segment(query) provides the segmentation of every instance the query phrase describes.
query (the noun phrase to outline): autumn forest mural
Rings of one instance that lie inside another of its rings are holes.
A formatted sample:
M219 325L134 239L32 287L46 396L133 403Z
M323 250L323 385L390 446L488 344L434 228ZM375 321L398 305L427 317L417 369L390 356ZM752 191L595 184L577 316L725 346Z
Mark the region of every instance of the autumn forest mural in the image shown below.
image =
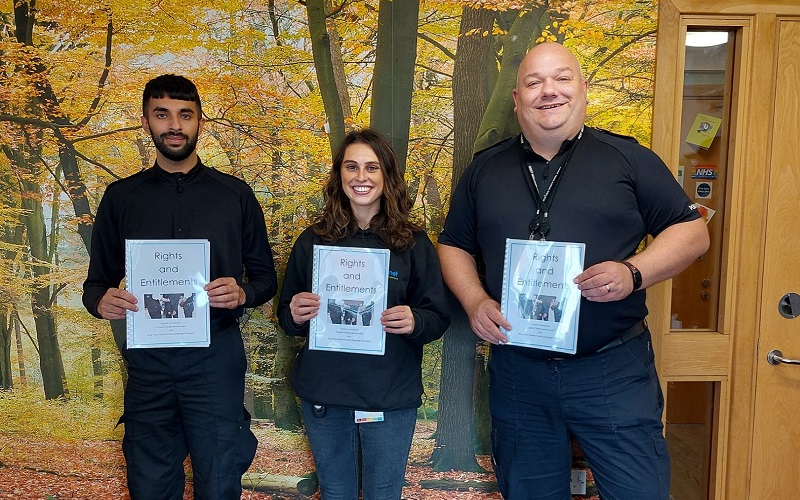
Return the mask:
M577 52L589 85L589 123L649 143L656 29L656 0L441 0L138 0L116 1L4 0L0 5L0 498L127 498L119 419L126 371L115 345L112 324L92 318L80 304L95 210L107 184L151 166L156 156L151 139L140 129L141 93L146 81L161 73L183 74L198 84L207 121L197 149L205 164L243 178L252 186L263 208L280 277L293 242L322 207L320 188L330 166L331 152L349 129L370 126L386 134L398 153L415 206L414 215L435 241L447 212L450 193L474 153L518 132L511 95L518 63L529 46L543 40L560 41ZM486 367L488 350L472 333L454 300L454 322L442 340L426 347L423 375L425 389L406 479L405 498L499 498L491 471ZM297 399L286 377L299 345L280 331L270 305L247 312L242 324L250 365L246 398L260 443L256 459L243 480L246 498L317 498L313 461L304 437Z

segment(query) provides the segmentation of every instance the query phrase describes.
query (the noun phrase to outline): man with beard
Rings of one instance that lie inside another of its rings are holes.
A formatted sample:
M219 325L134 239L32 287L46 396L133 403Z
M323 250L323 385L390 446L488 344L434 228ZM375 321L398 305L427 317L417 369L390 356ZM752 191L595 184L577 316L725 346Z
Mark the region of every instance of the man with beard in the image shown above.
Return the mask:
M126 311L139 311L136 297L118 286L125 276L125 239L206 239L210 241L210 282L204 286L209 301L211 340L209 347L128 349L123 338L117 341L128 368L123 417L125 432L122 446L127 465L129 491L132 499L182 499L185 480L183 461L191 454L195 499L240 499L241 477L254 458L257 441L250 429L250 417L243 404L246 359L238 321L244 309L259 306L276 294L277 282L262 211L250 187L239 179L204 166L194 149L204 124L198 90L192 82L178 75L162 75L148 82L144 89L142 125L152 138L156 148L155 166L109 185L99 205L94 225L88 276L84 284L83 302L89 312L99 318L124 321Z

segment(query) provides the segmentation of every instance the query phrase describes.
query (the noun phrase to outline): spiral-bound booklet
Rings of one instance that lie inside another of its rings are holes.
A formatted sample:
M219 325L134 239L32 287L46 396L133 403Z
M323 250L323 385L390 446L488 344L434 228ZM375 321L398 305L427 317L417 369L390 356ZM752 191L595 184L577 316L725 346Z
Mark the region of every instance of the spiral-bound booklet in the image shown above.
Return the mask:
M126 312L127 348L182 347L206 347L210 345L210 309L207 293L203 288L208 282L210 271L210 244L209 240L172 239L168 240L126 240L126 289L138 299L139 310Z
M501 305L501 312L513 328L506 332L510 344L570 354L576 353L578 334L578 322L581 296L580 291L572 280L583 271L585 244L549 241L506 239L506 245Z
M386 334L381 325L380 318L387 305L386 291L388 286L390 252L386 249L379 249L314 245L312 291L321 297L320 313L310 321L309 349L380 355L384 355Z

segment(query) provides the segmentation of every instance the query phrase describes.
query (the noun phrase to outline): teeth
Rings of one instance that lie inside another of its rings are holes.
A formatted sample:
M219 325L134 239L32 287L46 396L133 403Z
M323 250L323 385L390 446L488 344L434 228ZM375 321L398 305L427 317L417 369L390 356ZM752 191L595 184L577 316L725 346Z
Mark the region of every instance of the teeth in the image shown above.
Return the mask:
M354 191L361 193L365 193L369 191L372 188L365 186L355 186L353 187Z

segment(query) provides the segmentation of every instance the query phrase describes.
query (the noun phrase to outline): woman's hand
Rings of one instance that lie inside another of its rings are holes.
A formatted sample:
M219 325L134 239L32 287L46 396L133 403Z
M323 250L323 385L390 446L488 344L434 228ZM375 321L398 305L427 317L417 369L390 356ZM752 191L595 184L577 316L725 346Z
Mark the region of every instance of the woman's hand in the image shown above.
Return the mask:
M317 315L319 311L320 303L320 296L317 295L310 292L300 292L292 297L289 307L292 317L293 322L298 325L302 325Z
M393 307L386 310L382 313L381 319L381 323L387 333L398 334L409 334L413 332L415 323L413 314L409 306L402 305Z

